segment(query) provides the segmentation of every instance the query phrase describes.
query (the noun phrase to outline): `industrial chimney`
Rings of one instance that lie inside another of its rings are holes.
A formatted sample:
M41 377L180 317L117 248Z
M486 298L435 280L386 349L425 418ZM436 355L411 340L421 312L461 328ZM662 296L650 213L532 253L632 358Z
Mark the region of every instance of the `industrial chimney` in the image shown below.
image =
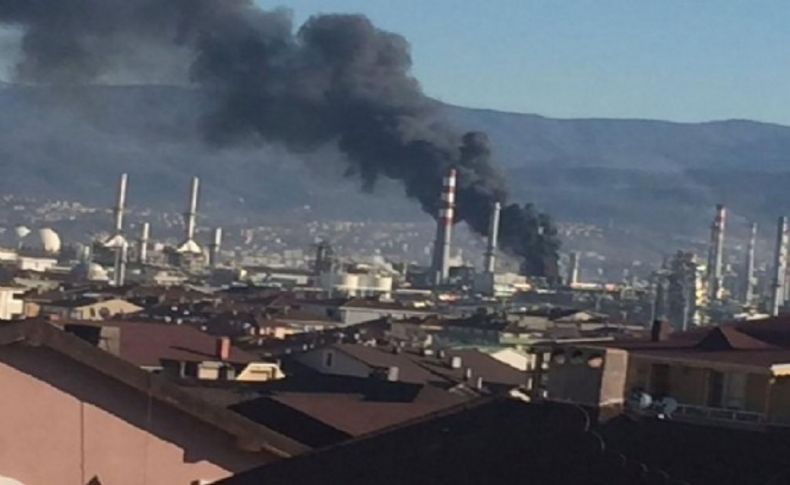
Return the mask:
M114 221L113 234L105 241L104 245L109 248L114 248L118 249L126 243L123 233L123 217L125 212L125 208L127 188L127 173L122 173L120 179L118 189L117 204L113 207Z
M771 315L777 316L781 307L783 306L784 302L785 279L787 266L787 244L788 240L787 229L787 218L783 216L778 219L776 244L774 256L774 275L772 283L771 304L770 311Z
M149 240L150 232L150 224L146 222L142 224L140 236L139 240L138 261L141 264L145 264L147 261L147 252Z
M114 249L115 254L114 267L114 285L121 286L125 283L125 278L128 244L123 234L123 218L125 210L128 177L126 173L122 173L120 178L118 188L117 203L113 209L114 219L113 235L103 243L108 248Z
M122 245L116 249L115 257L114 276L114 283L116 287L122 287L125 283L125 279L127 260L128 248L128 244L126 240L123 240Z
M182 253L201 254L202 252L201 248L194 240L196 225L196 220L198 200L199 184L199 177L193 177L191 186L189 207L184 214L185 226L185 241L178 247L178 252Z
M222 238L222 227L218 227L214 229L213 238L212 242L209 247L209 265L213 268L217 266L219 262L219 254L221 246Z
M442 202L437 223L437 233L434 245L434 259L433 263L434 277L434 284L440 285L446 282L449 275L449 264L451 245L452 228L454 219L455 191L456 187L456 169L450 169L448 176L443 179L442 197L441 198Z
M723 286L723 254L726 214L726 210L722 204L716 205L716 215L713 223L711 227L711 244L709 252L707 272L708 292L710 301L715 301L720 299Z
M750 226L750 235L748 243L742 283L742 299L745 304L751 304L754 294L754 281L755 259L755 253L757 229L757 224L753 222Z
M567 278L567 282L568 286L572 287L578 283L579 267L579 252L571 252L569 255L569 261Z
M122 233L123 229L123 217L125 208L127 185L127 173L123 173L120 178L117 204L114 210L115 226L115 233L118 234Z
M501 206L500 202L495 202L493 206L489 227L487 246L485 257L485 271L490 274L496 273L495 272L498 238L499 223Z

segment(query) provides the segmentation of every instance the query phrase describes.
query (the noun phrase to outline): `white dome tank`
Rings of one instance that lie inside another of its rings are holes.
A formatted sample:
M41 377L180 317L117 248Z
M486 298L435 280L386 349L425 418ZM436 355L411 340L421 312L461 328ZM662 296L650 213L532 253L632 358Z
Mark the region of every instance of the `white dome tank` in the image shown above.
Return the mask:
M23 225L22 225L15 227L15 232L16 236L18 239L22 239L29 235L31 231L29 228Z
M61 249L61 240L59 235L51 228L43 228L38 231L38 240L33 243L36 249L40 249L47 253L54 254L59 253Z

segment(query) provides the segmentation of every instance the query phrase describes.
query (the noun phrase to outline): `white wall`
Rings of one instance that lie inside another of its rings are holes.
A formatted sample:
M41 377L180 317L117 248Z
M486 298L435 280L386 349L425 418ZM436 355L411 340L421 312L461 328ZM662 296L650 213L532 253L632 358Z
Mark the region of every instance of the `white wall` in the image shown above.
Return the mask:
M20 296L24 290L16 288L0 288L0 320L9 320L17 318L24 313L24 303Z

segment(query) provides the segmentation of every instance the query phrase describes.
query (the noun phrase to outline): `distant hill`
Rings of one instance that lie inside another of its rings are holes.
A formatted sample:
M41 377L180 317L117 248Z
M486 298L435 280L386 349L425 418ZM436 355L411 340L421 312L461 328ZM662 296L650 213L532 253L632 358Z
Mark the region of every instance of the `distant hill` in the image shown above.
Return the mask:
M330 150L317 154L296 156L274 147L216 151L199 142L197 119L200 93L187 88L160 86L86 87L62 90L0 85L0 188L3 193L31 193L110 204L118 172L128 170L132 181L131 204L181 207L189 176L195 172L205 178L204 202L217 215L227 211L272 212L310 204L329 217L347 213L355 217L421 218L414 204L401 200L399 187L386 183L380 198L359 193L342 176L341 164L326 163L339 156ZM736 217L769 220L780 213L790 213L790 127L742 120L701 123L672 123L663 121L590 119L559 120L540 116L442 106L443 116L461 129L484 130L490 134L501 166L507 171L516 198L533 201L560 219L626 223L651 228L705 227L715 202L725 202Z

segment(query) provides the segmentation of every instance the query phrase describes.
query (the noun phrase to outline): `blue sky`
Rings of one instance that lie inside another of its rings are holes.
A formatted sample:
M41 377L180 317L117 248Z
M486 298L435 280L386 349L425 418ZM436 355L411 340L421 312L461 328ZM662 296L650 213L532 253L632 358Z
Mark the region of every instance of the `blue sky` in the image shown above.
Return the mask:
M256 0L265 8L281 6L293 9L297 24L313 13L351 12L368 14L382 28L401 33L411 42L416 74L428 94L453 104L564 117L611 117L652 118L685 121L745 118L790 124L790 0L486 0L474 2L463 0ZM0 48L0 71L3 63L3 52Z
M455 104L564 117L628 117L694 121L731 118L746 118L790 124L790 0L493 0L473 2L462 0L289 0L281 2L258 1L266 7L280 5L292 8L298 22L317 12L360 12L368 15L381 27L404 34L412 44L416 73L428 94Z

